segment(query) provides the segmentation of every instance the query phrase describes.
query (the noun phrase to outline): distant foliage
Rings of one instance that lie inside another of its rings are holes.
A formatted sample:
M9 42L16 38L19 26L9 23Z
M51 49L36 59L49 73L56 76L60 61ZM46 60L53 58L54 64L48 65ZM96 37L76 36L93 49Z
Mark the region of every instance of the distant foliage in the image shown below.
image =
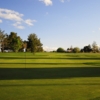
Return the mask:
M92 50L91 45L87 45L89 46L84 46L84 48L80 51L85 52L92 52Z
M4 39L5 35L4 30L3 32L0 28L0 41L2 41Z
M57 50L57 52L61 52L62 53L66 51L62 48L60 46Z
M99 52L99 47L98 47L96 42L94 41L92 45L92 49L94 53Z
M77 47L76 46L73 50L74 53L79 53L80 51L81 50Z
M8 51L15 52L34 52L32 53L38 52L42 52L44 51L42 45L43 47L43 45L40 40L35 33L29 34L28 38L27 39L27 40L22 41L21 37L16 35L18 34L14 32L10 32L10 34L5 33L5 31L2 31L0 28L0 52L7 52L5 51L10 52ZM95 41L90 45L91 44L84 46L85 47L81 48L81 51L79 47L75 47L73 48L72 46L68 48L67 48L66 52L62 47L59 47L56 51L52 51L52 52L56 52L65 53L63 52L70 53L80 53L78 52L84 53L82 52L87 53L91 53L89 52L94 53L98 53L96 52L100 53L100 47Z

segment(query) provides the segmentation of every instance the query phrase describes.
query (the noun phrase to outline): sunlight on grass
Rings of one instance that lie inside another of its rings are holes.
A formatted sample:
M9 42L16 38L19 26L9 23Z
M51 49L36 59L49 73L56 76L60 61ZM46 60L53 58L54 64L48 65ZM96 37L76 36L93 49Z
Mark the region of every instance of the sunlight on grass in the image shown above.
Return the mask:
M0 100L49 100L99 100L100 98L100 54L86 53L88 54L80 53L75 54L73 53L37 53L33 55L32 53L0 53Z

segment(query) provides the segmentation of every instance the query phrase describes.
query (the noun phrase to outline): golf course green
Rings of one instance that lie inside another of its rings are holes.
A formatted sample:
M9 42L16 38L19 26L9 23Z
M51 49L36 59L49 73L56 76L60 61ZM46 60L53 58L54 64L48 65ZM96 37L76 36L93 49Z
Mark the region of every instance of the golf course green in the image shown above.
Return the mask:
M36 54L30 53L0 53L0 100L100 100L100 54L98 53L49 53L43 52L45 53L34 53Z

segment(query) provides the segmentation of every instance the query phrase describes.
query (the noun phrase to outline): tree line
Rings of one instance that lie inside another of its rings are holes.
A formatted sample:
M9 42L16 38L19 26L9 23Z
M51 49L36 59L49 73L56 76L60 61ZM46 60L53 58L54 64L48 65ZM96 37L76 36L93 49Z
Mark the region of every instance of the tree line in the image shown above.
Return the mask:
M18 36L16 32L10 32L10 33L9 35L0 29L0 50L1 52L5 52L6 49L8 53L9 52L24 52L22 51L27 52L34 52L32 53L39 52L43 52L43 47L42 47L43 45L40 40L35 33L29 34L28 38L26 38L28 39L23 41L20 36ZM78 47L74 47L73 49L72 45L69 49L68 47L67 50L65 50L61 47L60 47L55 51L58 52L64 52L73 53L86 52L84 53L95 52L93 53L98 52L100 52L100 48L97 46L96 42L92 42L94 43L91 45L90 44L86 46L85 46L81 49Z
M10 32L10 34L9 35L0 29L0 46L1 52L5 52L6 49L8 52L20 52L24 51L24 52L28 51L29 52L34 52L32 53L37 52L42 52L43 50L42 44L43 45L40 40L35 33L29 34L28 39L23 41L20 36L18 36L16 32Z
M80 53L81 51L81 53L85 52L86 53L91 53L89 52L94 53L100 52L100 49L95 41L91 44L93 45L88 44L90 45L85 46L81 49L78 47L74 47L73 49L72 45L69 49L68 47L67 50L65 50L61 47L60 46L57 50L57 52L62 52L75 53Z

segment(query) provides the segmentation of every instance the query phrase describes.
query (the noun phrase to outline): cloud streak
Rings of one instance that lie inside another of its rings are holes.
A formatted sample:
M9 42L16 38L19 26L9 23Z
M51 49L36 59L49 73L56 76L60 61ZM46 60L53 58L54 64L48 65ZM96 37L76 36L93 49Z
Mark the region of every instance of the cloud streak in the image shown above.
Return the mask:
M19 29L24 29L25 27L21 24L25 24L24 23L28 25L29 26L33 26L36 21L37 20L28 19L24 20L23 18L24 14L22 14L13 10L5 9L0 8L0 18L12 21L15 23L11 25L13 25L13 26ZM0 23L2 23L2 20L0 20Z
M49 6L53 5L53 1L51 0L38 0L42 2L47 6ZM72 0L60 0L63 4L65 1L70 2Z
M23 24L20 22L15 22L17 23L12 24L15 28L22 29L26 28L20 24Z
M38 22L35 20L28 19L24 21L26 22L25 23L30 26L31 26L35 25L33 23Z
M72 0L60 0L63 4L65 1L70 2Z
M49 6L53 4L52 0L38 0L42 2L47 6Z
M0 18L0 23L2 23L2 20Z

